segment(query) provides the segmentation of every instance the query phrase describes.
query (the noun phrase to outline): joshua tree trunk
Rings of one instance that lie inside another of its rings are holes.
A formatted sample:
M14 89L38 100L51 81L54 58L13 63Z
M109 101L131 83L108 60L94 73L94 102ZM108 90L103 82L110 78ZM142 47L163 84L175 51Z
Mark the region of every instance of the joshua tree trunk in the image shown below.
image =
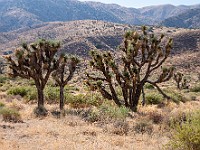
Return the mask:
M38 96L38 107L41 107L42 106L43 108L44 104L44 95L43 88L39 87L37 88Z
M63 110L64 108L64 86L60 86L60 110Z

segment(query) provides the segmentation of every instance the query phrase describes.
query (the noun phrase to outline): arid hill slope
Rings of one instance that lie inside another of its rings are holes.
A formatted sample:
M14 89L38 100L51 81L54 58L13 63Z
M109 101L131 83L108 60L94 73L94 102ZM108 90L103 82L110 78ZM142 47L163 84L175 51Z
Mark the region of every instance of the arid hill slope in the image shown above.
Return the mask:
M34 41L40 38L51 39L55 39L61 41L63 46L62 51L83 56L87 55L89 50L93 49L110 50L115 50L117 47L122 42L124 33L129 30L141 30L141 26L133 26L121 24L109 23L110 22L96 21L86 20L84 21L58 22L48 23L36 26L32 28L25 28L17 30L12 32L4 33L0 33L0 50L2 54L10 53L16 49L21 43L25 42L29 43ZM200 48L200 30L196 30L177 28L155 27L149 27L149 32L153 32L158 35L162 33L166 35L166 38L170 37L174 38L174 48L173 53L179 53L185 51L198 51Z

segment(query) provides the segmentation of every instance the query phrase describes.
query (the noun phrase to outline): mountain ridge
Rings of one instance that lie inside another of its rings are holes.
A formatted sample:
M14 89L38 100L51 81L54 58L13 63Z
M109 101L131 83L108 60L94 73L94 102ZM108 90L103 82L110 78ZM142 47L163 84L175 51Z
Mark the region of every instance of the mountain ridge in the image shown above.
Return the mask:
M144 7L139 9L123 7L119 5L115 4L105 4L97 2L82 2L75 0L17 0L19 1L13 0L0 0L0 32L6 32L14 30L25 27L28 27L47 22L60 21L88 20L99 20L118 23L137 25L159 25L161 22L170 17L176 16L194 8L200 8L200 5L184 6L163 5L155 6Z

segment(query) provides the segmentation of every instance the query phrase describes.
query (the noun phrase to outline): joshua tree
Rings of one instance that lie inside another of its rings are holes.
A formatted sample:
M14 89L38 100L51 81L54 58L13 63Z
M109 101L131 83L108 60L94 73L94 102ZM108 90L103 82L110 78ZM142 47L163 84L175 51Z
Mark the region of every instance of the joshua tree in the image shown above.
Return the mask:
M137 110L137 107L141 93L145 93L143 88L146 82L156 87L159 92L166 98L171 98L166 95L158 85L160 83L167 81L172 77L173 73L173 67L168 68L162 67L162 65L168 57L172 48L172 39L169 39L165 46L161 46L161 42L164 36L163 34L157 39L154 34L148 35L146 31L146 27L143 27L141 36L135 31L126 33L123 43L119 48L123 53L123 55L121 58L121 63L117 62L114 58L110 52L103 53L96 51L91 51L91 55L92 59L90 62L90 64L96 72L94 74L86 73L87 79L87 84L94 90L99 90L102 95L106 98L112 100L119 106L124 105L135 111ZM150 78L155 72L158 68L162 68L162 71L156 80L151 80ZM124 96L121 100L117 94L116 88L120 88Z
M62 58L60 62L60 65L59 66L52 74L53 77L56 82L60 87L60 110L63 110L64 106L64 88L72 78L76 69L76 67L79 62L78 58L76 57L72 57L68 58L67 56L62 56L61 54L60 58Z
M179 72L175 73L174 74L173 79L174 79L177 85L177 88L180 89L181 89L180 85L182 81L183 77L183 74Z
M34 81L37 89L38 95L38 108L42 108L44 105L44 95L43 91L51 73L59 66L59 61L61 60L57 60L56 61L55 56L58 51L60 47L60 43L58 42L49 41L45 40L39 40L38 42L28 45L24 43L20 48L16 49L15 53L15 57L12 58L11 56L6 57L10 70L11 68L11 73L8 74L12 77L17 77L17 76L28 79L32 78Z

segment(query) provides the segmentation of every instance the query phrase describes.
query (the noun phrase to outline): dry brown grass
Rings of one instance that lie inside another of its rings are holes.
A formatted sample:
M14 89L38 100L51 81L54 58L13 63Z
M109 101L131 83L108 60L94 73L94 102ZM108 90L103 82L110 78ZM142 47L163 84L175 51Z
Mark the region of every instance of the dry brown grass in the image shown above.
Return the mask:
M162 145L167 143L169 139L166 130L162 127L162 123L154 124L150 116L154 113L159 114L166 117L176 116L180 111L181 114L182 111L187 112L199 109L200 105L200 101L186 102L188 103L178 105L171 103L162 108L157 108L155 105L143 107L139 107L138 113L132 113L132 118L126 118L127 127L125 124L114 122L116 123L108 124L107 123L105 131L105 125L103 128L95 123L90 123L86 122L77 116L71 115L67 115L58 119L50 113L47 117L43 118L36 118L33 113L33 109L36 105L25 104L21 101L16 99L11 101L6 101L8 96L4 95L1 100L3 102L8 106L12 106L20 111L24 123L15 123L17 124L10 123L0 122L0 146L2 150L33 150L38 149L45 150L43 149L54 150L89 150L87 149L96 150L105 150L109 149L120 150L160 150L162 147ZM153 128L151 134L147 132L141 133L136 133L134 129L135 125L140 121L144 121L151 122ZM47 110L53 110L57 109L57 105L46 105Z

